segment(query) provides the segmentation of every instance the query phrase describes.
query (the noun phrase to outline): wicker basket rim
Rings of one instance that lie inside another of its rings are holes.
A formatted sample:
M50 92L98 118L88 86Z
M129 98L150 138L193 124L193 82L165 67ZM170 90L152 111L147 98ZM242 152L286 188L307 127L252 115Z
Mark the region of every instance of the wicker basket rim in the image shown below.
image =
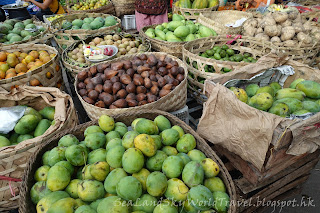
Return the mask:
M179 9L183 11L191 11L195 12L202 11L211 11L219 7L219 5L218 5L208 8L199 9L187 8L178 7L174 4L172 4L172 7L175 8Z

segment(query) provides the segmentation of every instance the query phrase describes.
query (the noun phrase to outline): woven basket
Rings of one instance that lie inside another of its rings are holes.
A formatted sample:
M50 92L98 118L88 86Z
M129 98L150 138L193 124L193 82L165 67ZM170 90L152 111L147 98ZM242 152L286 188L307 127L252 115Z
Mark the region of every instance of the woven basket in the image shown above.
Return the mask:
M22 41L11 43L13 44L8 44L0 43L0 48L4 47L18 44L31 43L37 43L46 44L52 37L52 36L49 32L49 30L48 25L40 21L34 20L33 23L37 26L41 26L45 28L45 30L37 35L38 36L32 36L30 39Z
M131 122L136 118L140 117L154 120L153 119L158 115L162 115L168 118L173 125L178 125L182 127L185 133L189 133L193 135L197 142L197 149L201 150L209 158L213 159L219 165L220 169L219 177L222 179L225 184L228 193L233 204L236 200L236 196L235 187L231 177L223 163L213 150L210 147L194 130L179 119L173 115L162 111L156 110L142 110L144 111L128 112L121 113L113 116L116 122L124 122L126 125L131 125ZM34 181L34 174L37 168L41 166L41 162L42 156L45 152L45 151L50 150L58 144L58 140L65 134L73 134L80 139L83 139L83 133L85 129L89 126L93 125L97 125L98 121L92 121L72 129L64 132L52 138L44 144L42 146L30 159L28 163L28 167L24 174L23 181L21 189L21 197L19 205L19 212L26 212L35 213L35 206L32 202L30 198L30 190L35 182ZM233 213L237 212L237 205L231 205L227 213Z
M72 59L71 60L67 54L67 53L75 49L80 43L84 41L87 45L94 37L99 37L103 38L106 35L113 35L114 33L109 33L105 34L95 35L90 36L85 40L76 42L70 46L63 52L62 56L62 60L63 64L71 74L74 77L81 71L94 64L87 61L87 66L81 67L77 65L79 64ZM151 45L149 41L137 35L126 34L120 33L116 33L117 34L121 36L122 38L129 37L133 37L137 40L140 40L145 47L146 51L144 52L149 52L151 49Z
M66 3L67 7L67 11L71 14L78 13L98 13L111 14L115 14L115 11L113 5L110 0L106 1L109 3L106 5L96 9L82 10L73 10L72 7L73 5L84 1L78 0L67 0Z
M119 17L123 15L127 15L134 14L135 12L135 0L111 0L115 9L116 15L117 16Z
M39 110L47 106L54 106L56 111L55 118L55 124L52 126L41 136L21 142L17 145L9 146L0 148L0 212L11 209L18 208L19 193L19 189L23 172L26 167L26 163L39 147L41 143L45 142L47 137L57 134L58 131L71 128L77 125L78 121L72 98L68 95L55 88L35 87L23 86L10 92L0 91L0 107L6 107L18 105L27 105ZM1 180L5 177L19 179L10 181L6 180Z
M7 79L0 80L0 87L5 88L3 89L9 90L18 85L25 85L23 84L29 85L31 80L36 79L40 82L42 86L49 87L58 87L62 82L62 78L61 69L59 65L59 58L57 50L55 48L42 44L17 44L15 45L6 46L1 48L2 51L12 52L16 51L27 52L33 50L38 50L36 51L44 50L48 51L50 55L51 54L56 54L56 56L50 60L50 61L38 68L28 72L22 75ZM51 79L47 78L46 75L48 72L51 73Z
M95 30L86 30L82 29L74 30L66 30L62 31L61 29L62 25L65 20L71 22L75 19L82 19L88 17L94 17L92 18L101 17L105 18L111 15L99 13L75 13L73 14L64 16L54 20L51 24L54 37L55 40L59 46L60 50L60 54L67 47L79 40L86 39L89 35L96 34L101 34L114 31L121 25L121 21L119 18L115 17L115 18L118 22L116 25Z
M204 13L208 12L217 11L219 7L219 5L209 8L199 9L195 9L185 8L177 7L174 3L172 6L172 10L174 14L179 14L183 15L186 19L190 20L191 19L195 20L198 19L200 13Z
M236 38L238 37L234 36L228 38L224 36L219 36L217 37L211 37L198 39L193 41L189 42L183 46L183 60L186 64L189 73L188 78L188 82L189 88L193 90L193 92L197 93L197 96L202 96L201 94L205 84L199 81L222 75L223 75L222 68L228 68L234 70L247 65L251 63L243 62L238 62L224 61L207 58L199 56L199 53L207 50L212 48L217 45L221 46L225 44L230 41L234 41L231 46L232 49L239 51L240 54L246 53L250 53L254 59L263 56L263 53L257 49L252 48L257 44L248 37ZM207 72L205 70L206 65L211 66L215 69L215 73ZM196 63L198 67L198 70L192 65ZM202 103L203 101L203 97L200 97Z
M150 41L151 45L153 50L160 52L165 52L169 54L177 57L182 58L182 49L183 45L187 42L173 42L163 41L155 39L148 37L145 33L148 28L154 28L158 25L150 25L152 26L147 26L141 29L139 33L141 37L142 37Z
M106 114L112 116L122 113L130 111L131 112L148 109L157 109L170 112L178 110L182 108L186 105L187 93L187 68L183 62L179 59L175 57L170 56L173 60L177 61L179 65L185 69L185 79L173 90L167 95L154 102L140 106L125 108L111 109L101 108L88 103L84 101L82 97L78 94L76 85L78 84L77 77L75 80L75 89L78 96L80 100L90 119L93 120L98 119L101 115ZM124 56L117 59L112 60L106 63L111 63L131 58L137 55L132 55L130 56ZM146 55L153 54L157 57L164 55L167 56L168 54L160 52L151 53L145 53Z
M292 1L287 1L288 3L291 2L300 4L304 6L309 6L320 5L320 4L318 0L290 0Z
M238 20L244 18L248 19L254 16L250 13L240 11L230 10L226 10L224 11L218 11L202 13L199 15L198 22L199 23L214 30L220 35L224 35L226 34L231 35L235 35L240 34L242 30L242 26L236 27L227 27L224 25L234 23Z

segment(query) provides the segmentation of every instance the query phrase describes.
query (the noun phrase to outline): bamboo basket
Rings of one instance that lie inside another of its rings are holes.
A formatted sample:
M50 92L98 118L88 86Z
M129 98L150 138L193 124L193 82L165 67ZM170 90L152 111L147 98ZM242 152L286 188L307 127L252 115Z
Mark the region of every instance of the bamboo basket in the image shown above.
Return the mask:
M171 55L175 56L179 58L182 58L182 49L183 45L187 42L173 42L163 41L155 39L148 37L145 33L148 28L154 28L158 25L150 25L152 26L147 26L141 29L139 33L141 37L142 37L150 41L152 49L158 52L165 52Z
M68 95L55 88L35 87L23 86L8 92L4 91L0 91L0 107L8 107L18 105L27 105L39 110L47 106L54 106L56 111L55 118L55 124L48 129L43 135L35 138L24 141L19 144L0 148L0 212L7 210L18 208L19 197L19 189L23 172L27 165L26 163L29 159L36 151L40 147L41 143L46 142L48 137L57 134L58 131L75 127L78 122L78 120L72 98ZM4 179L13 178L9 181Z
M234 70L247 65L251 63L243 62L236 62L217 60L210 58L206 58L198 55L200 52L204 52L209 49L212 49L215 45L221 46L233 40L232 45L228 45L233 49L239 51L240 54L249 53L256 59L263 56L263 52L253 48L256 44L256 43L247 37L238 38L237 36L233 36L229 38L222 36L217 37L211 37L198 39L187 43L183 46L183 59L188 69L189 74L188 77L188 86L193 92L197 94L196 97L200 99L200 102L204 102L202 95L201 96L204 86L202 80L209 79L218 76L223 75L222 69L226 68ZM215 69L215 73L205 71L205 66L211 66ZM198 66L194 67L195 63Z
M99 37L103 38L104 36L109 35L117 34L124 38L130 37L135 39L141 41L144 47L145 51L142 52L150 52L151 48L151 45L149 41L137 35L126 34L122 33L106 33L108 34L93 35L84 40L76 42L70 46L63 52L62 56L62 60L63 64L71 74L74 77L81 71L93 65L94 65L94 63L86 62L85 66L81 67L76 61L72 59L68 56L68 52L72 51L73 50L81 43L85 42L85 44L87 44L95 37Z
M179 66L183 67L185 71L185 79L173 90L167 95L154 102L139 106L127 108L110 109L102 108L95 106L84 101L82 97L78 94L77 87L78 81L76 77L74 85L76 92L79 99L87 113L90 119L93 120L98 119L101 115L106 114L112 116L114 116L120 113L131 112L142 110L151 109L157 109L170 112L178 110L182 108L186 105L187 93L187 68L183 62L179 59L173 56L169 56L174 60L178 62ZM131 58L137 55L132 55L130 56L125 56L112 60L106 63L111 63ZM153 54L157 57L164 55L167 56L167 53L158 52L150 53L145 53L146 55Z
M198 22L199 23L214 30L220 35L224 35L226 34L231 35L235 35L240 34L242 30L242 26L236 27L230 27L224 26L227 24L231 24L243 18L249 19L249 18L253 17L251 13L233 10L227 10L223 11L217 11L202 13L199 15Z
M9 90L20 85L30 85L30 81L36 79L40 82L41 85L45 87L60 87L62 83L62 79L61 68L59 65L59 58L58 53L56 49L47 45L41 44L18 44L2 47L1 50L11 52L18 51L25 52L33 50L38 50L36 51L45 50L50 54L56 54L54 58L53 58L48 62L40 67L37 68L22 75L11 78L0 80L0 87ZM46 74L50 72L51 78L47 78Z
M11 43L13 44L8 44L0 43L0 48L13 45L28 43L29 44L36 44L34 43L46 44L52 37L52 35L50 34L48 25L43 22L35 20L32 22L37 26L41 26L45 28L45 30L37 35L38 36L32 36L30 39L22 41Z
M115 9L116 16L120 17L121 16L126 15L135 14L135 0L111 0Z
M96 13L111 14L115 14L115 11L113 5L110 0L107 0L108 4L96 9L82 10L73 10L72 7L73 5L84 1L76 0L67 0L66 3L68 13L72 14L77 13Z
M234 184L231 177L226 168L220 159L214 151L210 147L194 130L175 116L165 112L157 110L140 110L135 112L129 111L117 114L113 116L116 122L122 122L126 124L126 125L130 125L133 120L140 117L154 120L153 119L158 115L162 115L169 119L172 125L178 125L182 127L185 133L192 134L195 138L197 142L197 149L201 150L207 157L212 159L218 164L220 168L220 172L218 176L222 179L225 185L231 201L230 203L236 203L236 193ZM89 126L93 125L97 125L98 121L92 121L87 123L80 125L75 128L71 129L53 137L44 144L38 150L30 159L28 163L28 167L24 174L23 181L21 189L21 197L19 205L19 212L26 212L35 213L35 207L30 198L30 190L34 183L33 177L35 172L37 168L41 166L41 160L42 156L46 151L51 149L57 145L59 138L67 134L72 134L79 138L79 139L83 139L83 133L85 129ZM233 213L237 212L237 205L231 205L227 213Z
M197 20L199 16L200 13L204 13L208 12L217 11L219 7L219 4L215 6L210 8L198 9L184 8L178 7L174 4L172 4L172 10L174 14L179 14L183 15L186 19L191 20L189 19Z
M75 13L73 14L64 16L52 21L51 25L52 27L52 33L54 34L54 38L56 42L59 46L61 52L60 53L69 46L75 42L80 40L85 39L90 35L95 34L101 34L114 31L121 25L121 21L118 17L114 17L118 22L116 25L108 27L101 28L96 30L86 30L82 29L74 30L66 30L62 31L61 29L63 22L67 20L67 21L71 22L75 19L82 19L88 17L94 17L92 18L101 17L105 18L111 15L107 14L97 13Z

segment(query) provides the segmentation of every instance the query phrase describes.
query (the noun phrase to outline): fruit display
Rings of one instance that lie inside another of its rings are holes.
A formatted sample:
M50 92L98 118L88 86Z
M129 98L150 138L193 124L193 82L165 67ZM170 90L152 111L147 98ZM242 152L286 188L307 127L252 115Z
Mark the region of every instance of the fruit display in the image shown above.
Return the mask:
M51 22L55 20L64 16L66 15L62 14L57 14L59 15L55 15L45 18L50 22Z
M78 134L78 138L70 133L60 138L56 147L52 147L42 155L42 162L32 175L34 175L34 182L29 195L37 212L73 212L77 213L86 212L109 213L120 212L124 213L133 212L179 212L185 208L190 212L207 211L228 212L230 196L226 193L226 186L219 176L220 168L216 162L197 149L197 141L193 135L185 132L183 128L177 125L172 126L171 122L163 115L159 115L153 120L142 118L136 118L131 124L132 131L123 122L116 122L113 118L103 114L98 121L98 125L93 125L86 128L82 135Z
M176 88L179 84L185 80L185 71L183 67L179 66L178 62L169 57L164 55L156 57L154 54L141 54L130 58L111 63L99 64L88 69L78 73L76 84L77 91L84 101L98 107L111 109L132 107L139 106L154 102L167 95Z
M49 62L56 57L56 54L50 54L45 50L38 51L36 50L29 51L23 52L18 51L12 52L0 52L0 81L3 79L7 79L22 75L34 70L44 65ZM40 82L36 79L30 81L30 86L39 86ZM52 72L47 72L46 76L48 79L52 78ZM59 67L56 68L59 70Z
M257 109L269 112L277 115L283 117L287 117L291 115L302 115L308 113L316 113L320 112L320 84L316 82L310 80L306 80L299 78L294 81L290 84L289 88L282 88L279 83L275 82L272 83L267 86L259 87L259 84L250 84L243 88L236 88L234 87L230 88L239 100Z
M81 1L75 0L77 1L73 1L74 2L76 3L71 6L71 9L76 11L79 10L88 10L97 9L107 5L110 4L109 0L91 0ZM70 0L71 2L72 2L72 0Z
M38 111L31 107L27 107L24 114L16 124L14 128L10 133L6 134L0 134L0 147L3 147L12 145L16 145L23 141L37 137L45 133L48 128L54 123L55 107L46 107L39 111Z
M298 11L282 12L276 12L268 13L262 18L252 18L246 21L243 26L243 35L253 37L260 39L264 41L269 41L276 44L281 44L288 47L296 47L300 43L304 45L312 45L315 43L320 41L320 31L318 27L313 27L310 22L306 20L301 18Z
M183 8L196 9L198 9L211 8L219 5L219 0L179 0L175 2L175 6Z
M173 13L172 21L167 23L163 23L154 27L155 28L152 27L148 28L144 33L150 38L163 41L174 42L186 42L205 37L215 36L217 35L215 31L198 23L194 23L193 21L186 21L184 17L182 15L174 14Z
M43 32L46 31L46 28L42 26L38 26L38 24L31 19L29 19L22 21L14 19L10 19L6 20L2 23L0 23L0 43L8 44L12 44L16 42L26 41L31 39L31 38L39 35Z
M150 44L143 42L140 38L129 35L113 34L103 36L98 36L93 38L89 38L85 40L85 46L90 45L90 46L107 45L113 45L118 47L118 52L116 55L117 58L123 55L130 55L130 54L146 52L150 49ZM86 61L83 50L84 44L81 42L73 49L67 50L67 56L66 60L67 62L79 67L88 67L91 63L90 61Z
M87 30L96 30L102 28L104 28L116 25L118 23L117 19L113 16L109 16L105 17L100 17L92 18L94 17L78 18L71 21L67 20L65 20L62 22L61 29L68 30L80 30L78 29Z

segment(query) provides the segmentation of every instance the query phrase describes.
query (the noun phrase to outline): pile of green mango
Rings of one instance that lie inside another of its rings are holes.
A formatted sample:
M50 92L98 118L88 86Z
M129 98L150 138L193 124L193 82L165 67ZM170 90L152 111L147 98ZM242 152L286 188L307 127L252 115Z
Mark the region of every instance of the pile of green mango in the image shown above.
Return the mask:
M3 147L12 145L16 145L21 142L44 134L49 127L54 124L54 120L55 108L53 107L46 107L39 111L38 111L31 107L27 107L24 114L20 119L16 125L15 124L14 130L7 134L0 134L0 147Z
M173 14L172 21L167 23L167 22L158 25L154 28L151 27L147 29L145 33L148 37L153 38L159 40L171 42L186 42L205 37L216 36L217 34L215 31L209 28L198 23L193 23L195 22L186 20L185 19L182 15L174 14Z
M248 104L254 108L272 113L282 117L287 117L291 115L302 115L308 113L315 113L320 112L320 84L316 82L299 78L295 80L290 84L289 88L282 88L276 81L268 85L269 86L260 87L256 84L251 84L247 85L244 89L232 87L230 89L232 90L239 100Z
M84 140L79 142L78 138L71 134L63 136L58 142L58 146L44 153L42 157L42 166L37 169L34 175L35 183L31 189L30 195L38 213L74 212L79 213L112 213L119 212L123 213L134 212L156 213L169 212L173 213L207 211L227 212L229 205L229 197L223 182L218 176L220 169L216 162L206 157L204 153L196 149L196 140L193 135L185 133L179 125L172 126L170 122L166 117L159 115L153 120L138 118L131 123L132 131L123 122L115 122L113 118L103 114L99 119L97 125L87 127L84 132Z

